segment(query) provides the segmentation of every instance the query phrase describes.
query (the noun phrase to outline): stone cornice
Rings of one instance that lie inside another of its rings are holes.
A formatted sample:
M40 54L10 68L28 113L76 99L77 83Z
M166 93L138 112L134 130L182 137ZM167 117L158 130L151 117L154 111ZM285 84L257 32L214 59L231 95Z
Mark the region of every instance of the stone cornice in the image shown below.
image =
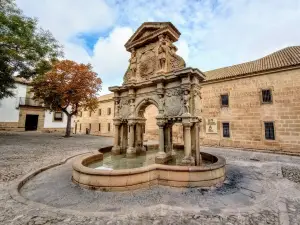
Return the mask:
M175 27L172 23L168 22L159 23L151 22L146 22L148 23L143 23L127 42L125 45L127 51L129 51L131 48L140 46L152 41L152 40L157 38L160 34L165 34L167 33L169 37L173 42L177 41L180 35L180 33ZM157 29L148 35L144 37L134 40L143 30L148 28Z
M153 77L149 80L137 83L131 83L121 86L117 86L109 87L109 90L113 92L122 92L127 91L130 89L136 89L144 87L148 87L161 82L163 83L165 82L169 82L189 75L194 76L196 76L202 82L205 78L205 74L199 70L200 69L188 67L183 69L171 72L164 74L159 74Z

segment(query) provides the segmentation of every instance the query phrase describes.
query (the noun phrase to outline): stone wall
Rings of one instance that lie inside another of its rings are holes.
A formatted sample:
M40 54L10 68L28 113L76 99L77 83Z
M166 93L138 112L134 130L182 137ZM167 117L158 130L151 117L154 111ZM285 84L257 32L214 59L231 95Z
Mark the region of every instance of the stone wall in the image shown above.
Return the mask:
M227 146L231 147L263 149L278 151L299 152L300 150L300 91L300 70L295 70L285 71L258 76L215 83L205 84L202 88L202 111L203 121L201 127L201 144L208 145ZM264 122L273 121L275 128L275 140L266 140L264 130ZM205 118L217 118L217 134L206 134L205 129L206 123ZM261 89L271 89L273 100L272 104L262 104L261 99ZM222 134L222 122L229 122L230 126L230 138L224 138ZM229 96L229 107L221 107L220 95L227 93Z
M75 126L77 129L76 133L82 134L86 134L86 129L90 129L91 127L90 134L97 135L109 136L113 136L114 132L113 118L114 116L114 106L113 95L111 94L107 94L109 95L104 95L99 98L100 103L98 107L94 112L84 111L77 116ZM109 115L109 108L111 109ZM99 124L101 128L99 130ZM109 127L110 125L110 130L108 129ZM101 109L101 113L100 115L100 111Z
M18 127L19 123L17 122L0 122L0 130L11 131L24 131L24 128L20 128Z

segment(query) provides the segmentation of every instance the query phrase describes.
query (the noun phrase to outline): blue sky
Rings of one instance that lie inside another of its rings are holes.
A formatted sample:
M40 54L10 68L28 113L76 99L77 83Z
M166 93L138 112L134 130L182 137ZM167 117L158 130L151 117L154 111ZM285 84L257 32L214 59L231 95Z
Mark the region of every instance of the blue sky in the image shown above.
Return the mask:
M124 49L124 44L138 27L145 21L171 21L182 33L180 39L176 44L178 48L178 54L184 58L188 66L196 67L204 71L257 59L282 48L294 45L300 45L300 0L164 0L76 0L15 0L26 15L36 17L42 27L51 31L64 47L65 57L83 63L91 63L103 81L103 89L102 94L108 93L108 87L114 85L120 85L128 65L129 53Z

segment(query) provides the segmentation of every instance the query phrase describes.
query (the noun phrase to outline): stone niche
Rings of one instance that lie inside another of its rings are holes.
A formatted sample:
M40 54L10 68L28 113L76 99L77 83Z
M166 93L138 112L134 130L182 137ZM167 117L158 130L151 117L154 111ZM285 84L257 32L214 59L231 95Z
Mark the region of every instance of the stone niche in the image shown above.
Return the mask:
M115 128L114 145L112 151L113 154L119 154L126 153L127 157L132 157L141 152L145 151L143 143L143 136L145 125L144 111L148 105L153 104L158 108L159 113L156 118L159 129L159 151L156 157L156 163L165 163L172 158L172 154L175 154L172 148L172 126L176 123L182 123L184 131L184 148L185 156L182 161L182 165L200 165L199 132L199 124L201 121L200 90L202 81L205 79L205 75L198 69L186 67L184 60L176 54L177 49L174 43L180 38L180 33L171 22L158 23L152 22L148 22L142 24L132 36L125 45L126 50L131 52L128 69L125 73L122 86L113 86L108 89L114 93L114 122Z

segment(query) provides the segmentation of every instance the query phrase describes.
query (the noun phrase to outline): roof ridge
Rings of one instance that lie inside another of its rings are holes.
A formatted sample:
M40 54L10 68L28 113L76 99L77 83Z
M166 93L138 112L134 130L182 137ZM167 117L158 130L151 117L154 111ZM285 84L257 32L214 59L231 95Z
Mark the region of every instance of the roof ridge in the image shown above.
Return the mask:
M207 76L207 80L219 79L227 77L231 77L241 75L249 74L264 71L281 68L291 66L300 65L300 46L290 46L283 48L258 59L242 63L215 69L204 72Z

